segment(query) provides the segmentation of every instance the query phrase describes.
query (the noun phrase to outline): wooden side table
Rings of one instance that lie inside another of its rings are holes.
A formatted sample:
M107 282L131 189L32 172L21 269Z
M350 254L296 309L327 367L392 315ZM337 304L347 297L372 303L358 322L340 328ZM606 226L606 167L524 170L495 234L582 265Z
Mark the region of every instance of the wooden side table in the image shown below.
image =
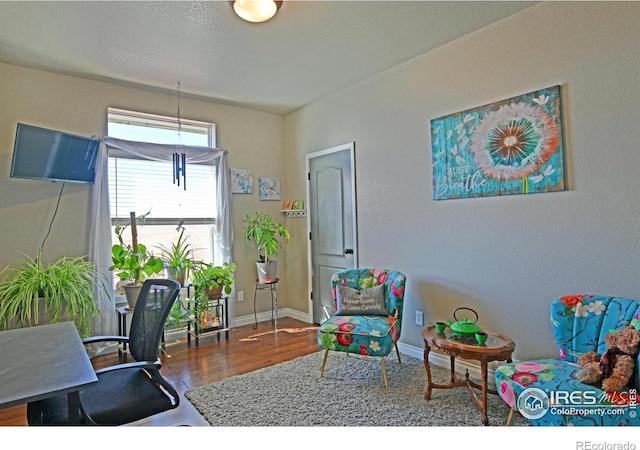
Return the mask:
M424 362L427 375L427 389L424 396L425 400L430 400L432 388L445 389L464 387L468 389L476 403L482 410L484 425L489 425L487 410L487 393L498 394L495 390L488 388L488 363L492 361L512 361L511 357L516 345L509 337L490 330L482 330L488 334L488 340L483 344L478 344L473 336L455 336L448 326L442 334L436 331L434 324L429 324L422 334L425 343L424 356ZM437 384L432 381L430 365L428 356L431 349L435 350L450 356L450 382L446 384ZM480 361L481 365L481 380L480 384L470 379L468 369L464 379L458 379L455 372L455 357ZM476 389L481 390L481 399L478 395Z

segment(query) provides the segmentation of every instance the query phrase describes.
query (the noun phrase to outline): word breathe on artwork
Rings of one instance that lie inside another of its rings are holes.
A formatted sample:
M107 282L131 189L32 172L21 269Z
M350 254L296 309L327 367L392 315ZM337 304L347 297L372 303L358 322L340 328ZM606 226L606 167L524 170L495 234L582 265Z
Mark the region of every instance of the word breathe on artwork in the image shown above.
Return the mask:
M476 188L480 188L485 186L488 184L488 180L484 178L482 173L479 169L473 173L467 173L465 177L463 173L461 179L454 179L450 169L448 174L439 178L436 183L435 196L441 196L452 191L456 191L461 190L465 192L471 192ZM460 167L454 168L457 173L454 175L460 175L461 169Z

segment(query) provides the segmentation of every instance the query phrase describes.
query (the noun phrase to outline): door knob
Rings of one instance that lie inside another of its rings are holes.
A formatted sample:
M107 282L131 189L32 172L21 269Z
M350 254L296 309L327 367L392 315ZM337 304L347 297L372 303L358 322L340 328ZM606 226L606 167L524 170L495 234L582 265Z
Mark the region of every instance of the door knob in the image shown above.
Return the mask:
M352 254L354 253L353 249L349 248L346 248L344 251L345 256L347 254Z

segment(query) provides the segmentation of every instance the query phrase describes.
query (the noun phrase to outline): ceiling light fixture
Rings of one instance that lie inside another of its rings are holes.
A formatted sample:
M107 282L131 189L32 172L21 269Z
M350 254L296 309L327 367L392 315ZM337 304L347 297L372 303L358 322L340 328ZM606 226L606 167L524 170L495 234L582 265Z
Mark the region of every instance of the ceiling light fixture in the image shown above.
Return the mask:
M283 1L265 0L236 0L231 2L235 13L244 20L255 23L263 22L267 21L273 17L282 5Z

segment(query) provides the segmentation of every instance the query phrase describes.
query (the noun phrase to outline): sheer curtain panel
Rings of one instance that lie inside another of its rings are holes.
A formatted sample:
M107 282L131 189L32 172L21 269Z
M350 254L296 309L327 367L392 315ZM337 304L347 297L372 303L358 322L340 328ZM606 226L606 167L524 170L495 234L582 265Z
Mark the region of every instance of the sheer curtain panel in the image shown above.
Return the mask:
M97 265L99 271L105 275L106 279L111 281L108 285L108 295L96 290L96 296L102 316L95 318L93 334L100 335L116 334L115 301L115 293L113 289L113 273L107 269L111 266L111 218L109 200L108 165L109 152L115 152L118 156L157 161L171 161L178 148L174 145L145 143L105 137L101 141L96 168L96 176L91 191L91 213L92 227L90 233L90 244L89 259ZM231 262L231 250L233 239L233 232L231 222L231 196L230 177L226 154L226 150L198 147L180 146L178 152L186 154L186 164L208 164L216 166L216 203L217 207L216 228L216 240L219 247L215 249L215 263ZM97 353L104 349L92 349Z

